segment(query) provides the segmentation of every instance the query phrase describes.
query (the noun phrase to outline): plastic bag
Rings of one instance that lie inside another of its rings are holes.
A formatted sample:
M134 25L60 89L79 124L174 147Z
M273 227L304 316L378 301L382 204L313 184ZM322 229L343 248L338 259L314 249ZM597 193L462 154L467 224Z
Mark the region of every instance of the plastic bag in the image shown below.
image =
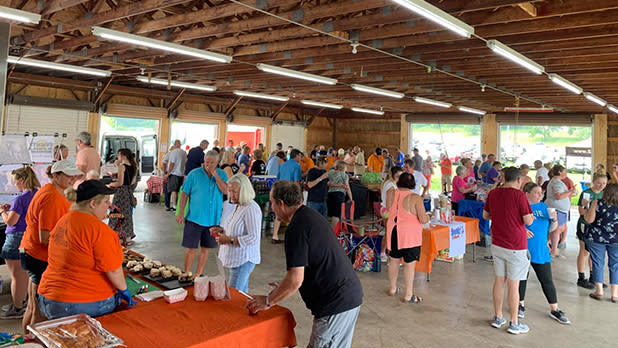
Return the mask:
M227 300L231 299L228 285L225 277L225 273L221 261L217 257L217 265L219 273L217 276L212 277L208 277L209 285L209 295L213 297L213 299L218 300Z
M196 301L205 301L207 298L209 294L209 283L210 285L209 277L203 276L201 277L195 278L194 283L194 297Z

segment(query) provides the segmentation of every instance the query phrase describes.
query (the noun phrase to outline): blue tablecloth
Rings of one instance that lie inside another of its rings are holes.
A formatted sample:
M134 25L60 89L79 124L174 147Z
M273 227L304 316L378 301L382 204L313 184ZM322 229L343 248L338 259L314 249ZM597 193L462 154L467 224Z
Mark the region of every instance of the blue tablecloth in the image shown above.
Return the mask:
M490 231L489 221L484 219L483 218L483 214L484 202L464 199L458 201L458 210L457 215L462 216L476 218L479 220L479 228L484 234L489 235Z

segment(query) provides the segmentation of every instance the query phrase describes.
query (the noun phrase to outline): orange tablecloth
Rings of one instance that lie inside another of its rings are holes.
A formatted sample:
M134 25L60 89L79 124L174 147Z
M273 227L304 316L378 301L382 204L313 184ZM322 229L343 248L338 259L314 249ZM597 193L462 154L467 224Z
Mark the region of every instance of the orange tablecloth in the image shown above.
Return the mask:
M416 271L426 273L430 273L432 263L438 254L438 250L449 248L450 243L449 228L446 226L437 225L427 229L423 229L423 237L420 258L416 266ZM454 221L464 222L466 226L466 244L474 243L480 241L478 219L465 217L456 216Z
M210 298L203 302L196 302L193 297L193 288L190 286L188 295L184 302L169 304L161 298L150 302L139 302L137 306L97 318L106 329L121 338L128 347L274 347L285 347L297 345L294 330L296 323L292 314L287 308L276 306L268 310L260 312L255 316L249 316L245 304L248 299L230 287L232 299L227 301L216 301Z

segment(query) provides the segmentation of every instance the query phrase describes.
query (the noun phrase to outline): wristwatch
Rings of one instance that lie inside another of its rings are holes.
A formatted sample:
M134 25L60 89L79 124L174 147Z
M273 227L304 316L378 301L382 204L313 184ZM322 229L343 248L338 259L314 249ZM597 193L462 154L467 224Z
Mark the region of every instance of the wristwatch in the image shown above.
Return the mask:
M229 244L232 245L234 245L234 237L231 237L230 240Z

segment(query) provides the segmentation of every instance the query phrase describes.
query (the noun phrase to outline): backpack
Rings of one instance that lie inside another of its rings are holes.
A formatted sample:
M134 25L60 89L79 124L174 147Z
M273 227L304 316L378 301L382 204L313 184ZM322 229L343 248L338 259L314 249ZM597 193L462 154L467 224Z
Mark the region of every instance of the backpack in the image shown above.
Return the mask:
M356 271L367 272L373 271L374 267L374 262L380 262L380 260L376 260L375 251L366 244L362 244L355 252L354 268Z

